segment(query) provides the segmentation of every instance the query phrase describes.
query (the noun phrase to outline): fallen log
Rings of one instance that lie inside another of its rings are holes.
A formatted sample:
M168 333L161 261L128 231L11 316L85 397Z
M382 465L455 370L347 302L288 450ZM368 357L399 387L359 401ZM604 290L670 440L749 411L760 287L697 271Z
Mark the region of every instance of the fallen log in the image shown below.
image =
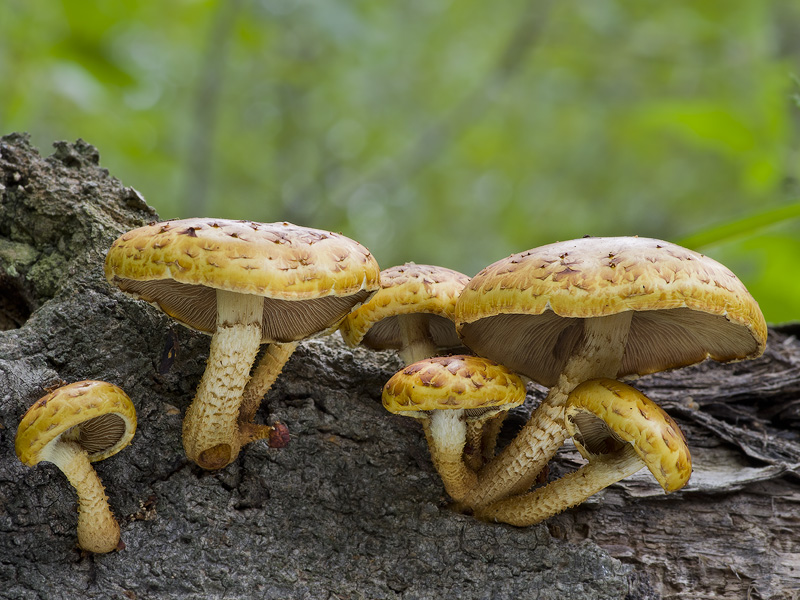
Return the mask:
M148 305L127 298L105 283L102 266L106 249L121 232L158 219L141 195L100 168L98 151L86 142L57 143L54 155L42 158L23 134L0 138L0 533L0 598L176 598L180 597L347 598L562 598L583 599L796 598L800 583L799 485L800 445L800 329L792 325L771 329L767 352L758 360L726 365L711 363L642 378L633 383L668 410L686 432L696 471L685 490L667 496L642 472L539 526L522 529L480 522L450 509L417 423L387 414L380 405L380 387L402 365L394 353L347 349L337 335L302 343L258 412L259 421L280 420L288 425L292 440L287 448L269 448L264 442L249 445L235 462L219 472L205 472L184 458L180 423L204 368L210 338L176 324ZM53 466L24 467L14 454L15 429L27 408L53 385L92 378L122 386L136 405L140 427L130 447L96 466L122 530L123 550L103 555L82 554L76 547L76 501L72 488ZM509 418L503 434L507 441L544 392L531 384L527 403ZM551 464L551 478L575 468L580 460L568 443Z

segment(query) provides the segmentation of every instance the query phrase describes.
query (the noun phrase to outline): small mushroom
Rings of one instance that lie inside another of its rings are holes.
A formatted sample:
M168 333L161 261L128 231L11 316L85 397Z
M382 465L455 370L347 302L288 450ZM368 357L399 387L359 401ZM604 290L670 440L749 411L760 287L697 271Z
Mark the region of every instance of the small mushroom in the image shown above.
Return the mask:
M183 441L187 457L206 469L220 469L235 460L244 444L267 437L273 447L286 445L286 427L274 427L252 423L259 405L300 340L335 331L345 315L379 289L379 266L366 248L343 235L289 224L195 218L151 224L125 233L113 243L106 256L105 271L107 279L126 293L152 303L170 316L196 330L212 334L208 365L184 418ZM257 366L251 371L261 344L270 344Z
M581 382L601 376L616 379L629 375L642 375L696 363L708 358L725 362L758 357L766 346L767 326L756 301L731 271L708 257L664 241L639 237L585 238L543 246L502 259L478 273L463 290L456 305L456 327L465 345L477 354L497 361L551 390L516 438L480 471L480 483L463 502L474 508L526 491L566 437L564 407L568 394Z
M657 405L636 389L612 379L597 379L582 383L571 392L566 407L566 427L576 446L588 463L576 471L530 493L501 500L476 512L476 516L486 520L503 522L518 526L527 526L535 524L582 502L592 495L646 467L652 474L666 493L683 488L692 473L691 457L683 434L674 420Z
M445 357L434 357L415 362L393 375L384 386L382 397L384 407L390 412L419 419L422 423L434 466L440 475L447 492L455 501L461 499L477 482L476 474L464 461L464 451L467 439L467 421L473 417L482 419L521 404L525 398L525 386L518 376L501 365L489 360L472 356L457 355Z
M59 387L33 404L23 417L17 431L15 450L20 461L30 467L43 461L53 463L64 473L78 494L78 516L77 535L80 548L95 553L106 553L117 549L120 544L120 528L109 507L103 485L90 463L102 460L115 454L131 442L136 428L136 413L130 398L117 386L105 382L86 380Z
M360 344L375 350L395 349L399 351L402 359L407 365L422 359L434 356L443 350L462 346L453 321L455 305L458 295L469 280L466 275L444 267L408 263L381 271L381 288L372 298L350 313L340 326L341 335L347 344L354 347Z

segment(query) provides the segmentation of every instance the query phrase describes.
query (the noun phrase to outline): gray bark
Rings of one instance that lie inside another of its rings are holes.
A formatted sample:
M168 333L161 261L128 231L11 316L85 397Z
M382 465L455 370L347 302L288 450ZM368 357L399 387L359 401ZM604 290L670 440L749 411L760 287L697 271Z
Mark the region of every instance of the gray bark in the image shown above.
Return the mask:
M697 467L687 490L665 497L642 473L542 525L524 529L480 522L449 509L417 422L387 414L380 405L380 387L402 364L394 354L347 349L337 335L302 343L267 398L257 418L286 422L292 435L289 447L271 450L262 442L246 447L236 462L220 472L204 472L184 459L180 437L182 417L204 368L209 338L180 326L148 305L124 297L105 283L102 267L105 250L120 233L158 218L137 192L100 169L98 152L85 142L57 143L55 155L42 159L22 134L0 139L0 598L541 598L796 598L800 583L800 536L796 533L798 504L800 346L791 327L772 331L767 353L760 360L731 365L706 364L639 380L636 385L667 408L687 432ZM25 468L14 456L15 429L26 409L52 385L89 378L107 380L124 388L137 406L139 426L133 445L96 466L122 528L125 549L106 555L82 554L76 547L76 500L65 478L51 464ZM504 436L511 436L543 391L531 385L529 402L509 420ZM567 445L552 464L551 477L576 467L576 455Z

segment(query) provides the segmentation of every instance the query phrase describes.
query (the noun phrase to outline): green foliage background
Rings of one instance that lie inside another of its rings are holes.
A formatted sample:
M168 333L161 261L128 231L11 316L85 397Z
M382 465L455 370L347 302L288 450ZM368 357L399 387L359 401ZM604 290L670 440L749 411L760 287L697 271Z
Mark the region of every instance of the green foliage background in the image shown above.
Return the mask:
M684 243L725 263L744 280L772 323L800 319L800 61L800 4L794 0L695 0L687 3L650 0L507 0L501 4L476 0L406 0L398 3L357 0L182 0L155 2L80 0L3 0L0 6L0 131L28 130L43 151L53 140L83 138L100 148L104 167L142 192L163 217L208 216L291 222L344 232L368 246L384 268L410 260L445 265L471 275L498 258L542 244L586 235L644 235Z

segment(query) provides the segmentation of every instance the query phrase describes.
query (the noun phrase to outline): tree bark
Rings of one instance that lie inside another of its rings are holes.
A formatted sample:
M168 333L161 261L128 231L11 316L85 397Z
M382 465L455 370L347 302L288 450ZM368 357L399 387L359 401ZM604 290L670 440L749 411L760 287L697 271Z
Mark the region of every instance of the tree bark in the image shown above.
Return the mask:
M210 338L181 326L148 305L124 297L105 282L102 265L106 248L120 233L158 218L140 195L99 168L99 153L86 142L57 143L54 155L42 159L23 134L0 138L0 598L409 598L653 599L658 598L795 598L800 585L800 535L797 531L800 400L800 347L794 327L773 329L766 355L755 361L726 365L711 363L640 379L633 383L671 413L687 433L696 469L686 490L665 497L655 482L642 473L537 527L521 528L485 523L452 511L429 458L419 424L387 414L380 405L380 387L402 364L395 354L346 349L338 335L301 343L259 410L256 421L280 420L288 425L292 440L287 448L271 449L262 441L247 446L235 462L219 472L206 472L186 461L181 444L181 421L204 369ZM17 425L28 407L54 384L92 378L121 385L137 406L139 427L131 446L96 466L122 530L123 550L104 555L81 554L76 547L76 497L63 475L50 465L25 468L13 453ZM506 443L544 391L531 385L528 402L507 419L503 437ZM577 467L579 459L568 443L551 464L551 478Z

